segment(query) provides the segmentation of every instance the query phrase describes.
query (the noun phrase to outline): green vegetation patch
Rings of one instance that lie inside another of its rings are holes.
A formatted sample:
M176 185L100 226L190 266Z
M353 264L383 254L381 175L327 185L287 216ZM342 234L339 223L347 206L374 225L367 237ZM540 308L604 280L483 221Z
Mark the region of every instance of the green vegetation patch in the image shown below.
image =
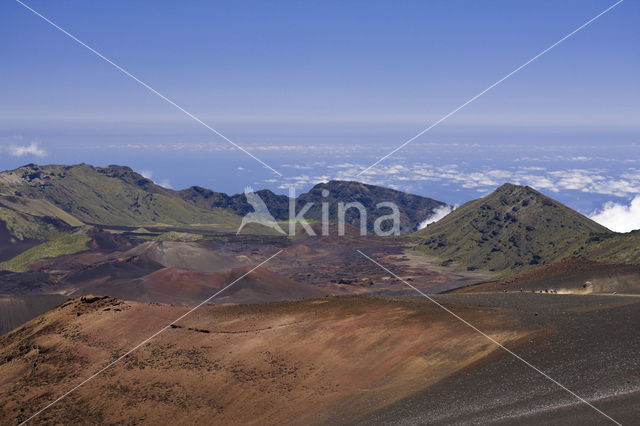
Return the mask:
M30 249L7 261L0 263L0 270L7 270L15 272L24 272L28 271L28 265L34 262L48 258L52 258L64 255L71 254L87 250L87 243L92 239L84 234L77 234L71 235L67 234L63 234L52 240L45 242Z
M3 222L6 228L13 238L20 240L30 239L41 240L45 240L58 233L55 227L51 224L43 223L36 217L25 215L10 209L0 207L0 221Z

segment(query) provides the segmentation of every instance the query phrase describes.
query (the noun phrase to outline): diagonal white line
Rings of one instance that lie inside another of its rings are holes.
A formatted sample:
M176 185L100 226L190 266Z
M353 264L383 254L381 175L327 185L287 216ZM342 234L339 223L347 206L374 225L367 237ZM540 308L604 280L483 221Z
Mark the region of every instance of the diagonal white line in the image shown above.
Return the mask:
M589 25L624 1L620 0L609 7L562 38L517 68L494 83L481 92L471 98L414 136L403 143L356 175L359 176L366 172L413 141L429 131L483 95L539 58L569 38Z
M358 253L390 274L445 311L493 343L531 368L536 371L555 384L608 419L612 422L620 426L621 424L599 409L551 377L547 374L524 359L470 323L425 293L401 278L384 266L375 260L365 254L361 250L356 250Z
M31 420L61 400L117 363L171 327L172 324L180 321L230 287L235 284L254 271L274 258L282 252L282 249L235 280L193 308L159 330L151 336L144 340L124 354L101 369L91 376L86 379L76 386L62 395L27 419L20 423L20 425L24 425Z
M20 0L15 1L66 35L70 38L90 51L144 87L170 104L232 145L243 152L248 155L279 176L282 176L282 174L254 155L249 152L244 148L231 140L214 128L207 124L197 117L179 105L169 98L147 84L108 58L59 26Z

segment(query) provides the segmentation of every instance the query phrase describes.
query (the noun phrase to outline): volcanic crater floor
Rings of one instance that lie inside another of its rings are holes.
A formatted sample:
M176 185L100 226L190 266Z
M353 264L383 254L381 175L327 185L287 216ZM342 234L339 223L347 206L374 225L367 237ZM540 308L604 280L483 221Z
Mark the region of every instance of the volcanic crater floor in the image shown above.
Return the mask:
M0 420L3 425L19 423L166 325L165 331L32 420L36 423L163 423L170 417L174 422L196 424L352 424L356 423L455 424L496 422L533 424L541 421L599 424L608 419L425 298L418 296L330 296L329 297L262 304L204 306L174 324L190 307L125 301L107 297L75 298L0 338ZM640 350L636 327L640 319L639 298L632 297L496 293L435 295L436 300L622 423L628 423L640 414Z

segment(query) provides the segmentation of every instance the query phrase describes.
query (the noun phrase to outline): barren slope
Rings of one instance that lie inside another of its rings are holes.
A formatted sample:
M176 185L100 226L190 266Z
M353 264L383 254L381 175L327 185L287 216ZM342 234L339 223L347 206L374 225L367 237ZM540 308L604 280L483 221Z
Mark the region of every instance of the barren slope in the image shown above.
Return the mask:
M511 292L515 291L538 292L549 292L581 294L603 293L616 294L640 294L640 266L607 264L580 258L571 258L547 265L543 265L507 279L463 287L452 291L458 293L489 292L502 291Z
M153 424L163 423L169 418L178 423L213 424L340 423L350 421L416 392L488 355L495 348L482 337L449 318L448 314L420 300L387 300L359 297L342 297L261 305L204 307L167 330L149 343L39 416L35 423L136 423L143 420ZM82 299L76 299L0 338L0 399L6 402L0 407L0 424L16 424L185 312L186 308L118 301L110 298ZM456 305L457 310L491 331L493 336L505 342L516 342L528 333L509 317L506 310L475 308L471 310Z

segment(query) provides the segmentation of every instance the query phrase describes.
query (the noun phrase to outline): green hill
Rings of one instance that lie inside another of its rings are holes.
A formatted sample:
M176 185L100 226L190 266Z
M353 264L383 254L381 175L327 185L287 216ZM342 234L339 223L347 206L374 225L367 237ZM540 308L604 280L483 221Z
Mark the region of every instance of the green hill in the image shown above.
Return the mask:
M596 245L601 246L597 257L610 257L615 242L620 236L571 209L529 187L505 184L489 195L465 204L441 220L414 234L419 240L416 250L443 258L444 263L455 262L468 267L496 271L518 271L535 265L549 263L572 256L595 256Z
M214 225L215 230L234 231L239 226L241 217L254 210L247 202L244 194L228 195L197 187L176 191L161 187L127 167L119 166L95 167L83 164L69 166L29 164L14 170L0 172L0 194L25 199L45 201L56 210L53 216L60 217L65 213L76 220L89 224L124 226L183 225ZM299 195L297 199L297 210L310 203L314 204L305 216L310 222L322 220L322 203L329 203L329 220L337 221L337 203L361 202L365 208L367 216L367 229L371 233L375 219L391 212L388 208L377 208L377 203L392 201L400 208L400 233L407 234L417 229L418 225L446 204L432 199L377 186L345 181L333 181L316 185L308 192ZM260 190L256 193L263 199L276 220L285 221L289 220L289 197L266 190ZM346 210L346 222L355 226L360 226L359 212L354 208ZM324 189L329 191L329 197L322 196ZM392 225L388 220L383 226Z
M161 187L126 167L119 166L95 167L84 164L70 166L54 165L41 166L30 164L14 170L0 172L0 193L14 196L47 201L59 209L86 223L111 225L136 226L151 224L185 225L194 224L213 224L225 230L232 230L237 228L240 218L231 211L223 209L204 209L186 201L179 197L176 192Z

